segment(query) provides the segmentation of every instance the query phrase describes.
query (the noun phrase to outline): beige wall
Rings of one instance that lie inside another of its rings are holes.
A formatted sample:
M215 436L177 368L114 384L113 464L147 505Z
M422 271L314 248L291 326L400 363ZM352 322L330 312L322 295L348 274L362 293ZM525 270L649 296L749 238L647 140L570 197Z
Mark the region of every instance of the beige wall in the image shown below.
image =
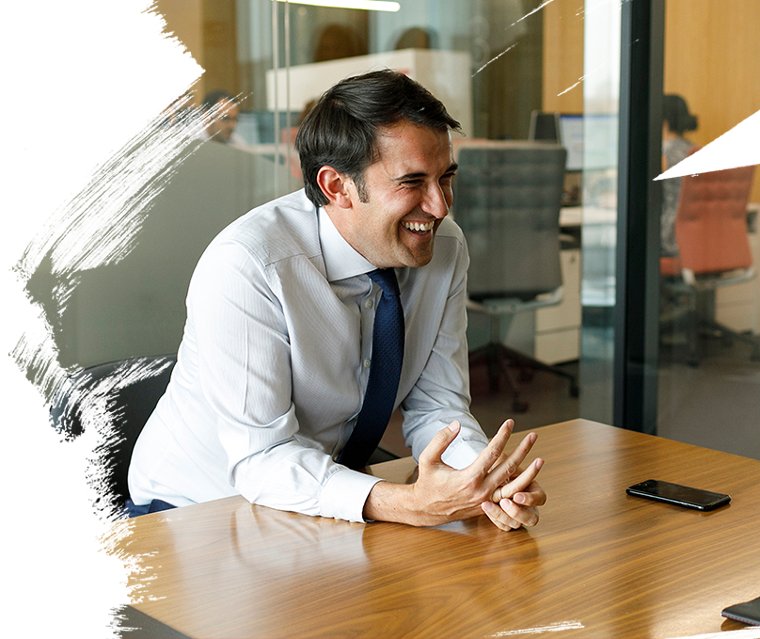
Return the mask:
M580 84L566 93L562 93L578 81L583 74L583 19L578 15L580 2L576 0L556 0L543 9L544 46L543 55L542 109L548 111L578 113L583 111L583 86Z

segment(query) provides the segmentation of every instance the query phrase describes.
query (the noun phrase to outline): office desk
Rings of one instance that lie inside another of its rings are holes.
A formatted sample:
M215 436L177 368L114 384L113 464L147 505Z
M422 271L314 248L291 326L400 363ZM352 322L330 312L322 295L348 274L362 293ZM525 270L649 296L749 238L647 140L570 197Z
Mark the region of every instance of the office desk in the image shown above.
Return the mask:
M432 529L382 523L363 525L303 516L253 506L235 497L117 523L132 529L133 534L120 544L127 554L149 553L142 563L153 568L144 576L131 578L153 599L134 604L136 609L190 637L209 639L219 637L502 637L539 634L554 625L553 637L666 638L743 627L719 616L723 606L760 596L760 462L578 419L541 428L533 453L547 461L539 477L549 496L537 528L504 534L482 517ZM707 514L627 496L624 487L646 478L659 478L731 493L734 501L727 507ZM406 478L413 467L407 460L376 466L375 472Z

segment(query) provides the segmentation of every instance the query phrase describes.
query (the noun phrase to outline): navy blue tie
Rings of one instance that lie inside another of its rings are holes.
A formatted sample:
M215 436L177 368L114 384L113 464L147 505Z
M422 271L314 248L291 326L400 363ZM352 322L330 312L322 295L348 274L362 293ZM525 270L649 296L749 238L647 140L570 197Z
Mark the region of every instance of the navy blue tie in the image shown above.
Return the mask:
M374 321L371 363L368 383L362 407L358 415L355 427L348 441L338 457L338 462L354 469L363 468L380 441L390 419L398 389L404 352L404 320L397 281L393 268L374 270L367 275L383 290L377 307Z

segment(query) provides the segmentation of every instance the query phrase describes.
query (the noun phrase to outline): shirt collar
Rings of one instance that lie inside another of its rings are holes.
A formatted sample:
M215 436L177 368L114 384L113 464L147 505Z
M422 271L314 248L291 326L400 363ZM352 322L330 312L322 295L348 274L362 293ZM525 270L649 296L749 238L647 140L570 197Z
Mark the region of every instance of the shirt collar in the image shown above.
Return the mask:
M327 279L332 282L364 274L376 269L373 265L354 249L342 236L322 206L318 209L319 229L319 234Z

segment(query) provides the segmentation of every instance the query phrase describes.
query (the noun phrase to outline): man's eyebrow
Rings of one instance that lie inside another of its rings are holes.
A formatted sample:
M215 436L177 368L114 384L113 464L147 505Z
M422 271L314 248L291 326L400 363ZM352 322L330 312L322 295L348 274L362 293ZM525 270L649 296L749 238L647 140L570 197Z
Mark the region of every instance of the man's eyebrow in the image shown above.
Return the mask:
M427 177L428 174L424 172L413 172L411 173L405 174L394 179L395 182L402 182L407 180L411 180L423 178ZM447 175L455 173L458 169L458 163L452 163L442 175Z
M427 174L424 172L414 172L412 173L408 173L395 178L394 179L395 182L403 182L403 181L419 179L427 177Z

